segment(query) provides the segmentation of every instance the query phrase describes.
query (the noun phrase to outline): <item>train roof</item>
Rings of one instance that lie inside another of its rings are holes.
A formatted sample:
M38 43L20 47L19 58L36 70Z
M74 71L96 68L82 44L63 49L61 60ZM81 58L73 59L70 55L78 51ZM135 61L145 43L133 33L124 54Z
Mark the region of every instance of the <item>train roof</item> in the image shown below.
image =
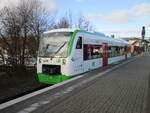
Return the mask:
M105 34L103 33L92 31L87 31L79 29L75 29L65 28L61 28L59 29L55 29L48 31L44 32L44 35L46 33L59 32L73 32L77 31L82 32L90 33L94 35L98 35L105 36Z
M44 34L55 32L83 32L89 34L99 36L96 38L101 37L98 39L100 39L113 42L116 43L118 43L120 45L131 45L128 41L121 39L117 38L113 38L105 35L105 34L99 32L91 31L86 31L78 29L63 28L59 29L55 29L48 31L44 32Z
M46 33L59 32L75 32L73 31L78 30L76 29L64 28L60 28L62 29L54 29L49 31L43 32Z

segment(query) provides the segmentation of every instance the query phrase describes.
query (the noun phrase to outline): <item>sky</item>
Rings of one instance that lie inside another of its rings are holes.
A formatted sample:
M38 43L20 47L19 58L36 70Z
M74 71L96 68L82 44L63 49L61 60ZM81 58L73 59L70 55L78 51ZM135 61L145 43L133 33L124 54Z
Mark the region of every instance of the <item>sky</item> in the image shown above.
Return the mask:
M141 34L142 26L145 26L146 30L146 37L150 37L150 0L41 0L46 8L51 12L57 12L58 17L59 16L63 16L67 11L71 11L74 19L78 16L83 15L87 20L91 22L95 29L95 31L103 32L107 35L111 35L113 34L117 37L141 37ZM10 5L15 4L19 1L17 0L0 0L0 8L6 5Z

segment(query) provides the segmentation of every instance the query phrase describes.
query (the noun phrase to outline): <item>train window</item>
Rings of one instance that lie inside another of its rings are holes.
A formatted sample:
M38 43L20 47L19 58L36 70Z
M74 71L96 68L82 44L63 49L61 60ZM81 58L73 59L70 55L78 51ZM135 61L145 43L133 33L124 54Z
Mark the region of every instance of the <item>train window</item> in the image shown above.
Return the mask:
M120 52L121 55L124 55L125 49L124 47L121 47Z
M116 55L116 51L114 46L112 46L111 49L111 57L115 57Z
M93 59L98 58L102 57L101 56L100 45L94 45L92 51L92 55Z
M101 50L102 46L100 45L93 45L89 44L91 45L88 44L84 44L84 60L87 60L101 58L102 56L102 51Z
M76 49L82 49L82 37L79 37L77 41Z
M109 49L109 57L115 57L124 55L125 49L124 47L114 46L110 46Z

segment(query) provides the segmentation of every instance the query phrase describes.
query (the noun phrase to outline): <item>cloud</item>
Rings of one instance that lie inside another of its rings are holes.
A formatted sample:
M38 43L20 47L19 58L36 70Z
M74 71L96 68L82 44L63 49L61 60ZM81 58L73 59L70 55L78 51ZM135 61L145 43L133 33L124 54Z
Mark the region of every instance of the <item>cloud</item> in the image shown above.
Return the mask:
M139 4L132 7L126 10L121 10L107 14L108 15L95 14L91 14L87 15L87 19L91 21L98 21L96 22L100 21L98 22L102 21L109 24L119 24L126 23L135 22L142 18L143 17L150 17L150 3L141 3L143 4Z
M75 1L80 3L81 2L86 1L84 0L75 0Z
M135 14L130 11L126 10L122 10L122 11L115 12L105 16L104 15L102 19L106 22L108 23L115 24L126 23L136 21L137 20L136 16L137 17Z
M98 31L106 34L106 35L111 36L113 33L115 36L116 37L139 37L141 33L141 30L137 29L117 29L115 30L100 30Z
M86 19L90 21L94 21L101 20L101 19L103 16L99 14L90 14L86 16Z
M75 0L76 2L80 2L84 0Z
M1 9L6 6L10 6L13 5L18 4L19 0L0 0L0 9Z
M55 0L39 0L43 2L44 8L45 6L47 10L50 11L55 11L58 7L58 3L57 2L59 1Z
M145 4L147 3L143 3L138 5L137 6L136 4L135 9L137 12L134 12L138 15L145 16L150 16L150 3L148 4L149 3Z
M53 11L57 9L57 0L40 0L43 4L44 7L49 11ZM1 9L6 6L10 6L17 5L18 4L20 0L0 0L0 9Z
M76 2L80 3L80 2L87 2L87 1L90 1L90 0L74 0ZM92 1L92 0L91 0Z
M114 34L127 33L140 33L142 32L138 29L121 29L123 30L117 29L119 30L100 30L100 32L109 33L113 33L111 34L115 33Z
M150 20L149 22L145 22L146 25L150 25Z

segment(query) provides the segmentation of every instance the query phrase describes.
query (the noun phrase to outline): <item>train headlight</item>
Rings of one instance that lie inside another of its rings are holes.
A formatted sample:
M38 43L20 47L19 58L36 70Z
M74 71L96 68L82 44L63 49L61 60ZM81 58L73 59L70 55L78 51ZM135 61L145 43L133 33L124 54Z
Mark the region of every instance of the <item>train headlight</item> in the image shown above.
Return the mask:
M63 59L62 62L64 66L66 63L66 59Z

